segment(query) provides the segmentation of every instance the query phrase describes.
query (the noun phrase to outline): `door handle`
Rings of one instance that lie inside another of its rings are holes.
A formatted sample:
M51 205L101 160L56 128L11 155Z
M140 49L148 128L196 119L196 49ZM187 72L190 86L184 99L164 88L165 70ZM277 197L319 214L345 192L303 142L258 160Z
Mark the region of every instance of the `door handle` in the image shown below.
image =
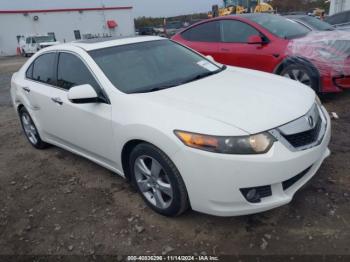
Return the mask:
M62 100L60 98L56 97L57 98L51 98L51 99L53 102L58 104L61 105L63 104Z
M30 93L31 90L27 87L22 87L22 88L25 92Z
M221 48L221 51L226 52L230 52L230 50L226 48Z

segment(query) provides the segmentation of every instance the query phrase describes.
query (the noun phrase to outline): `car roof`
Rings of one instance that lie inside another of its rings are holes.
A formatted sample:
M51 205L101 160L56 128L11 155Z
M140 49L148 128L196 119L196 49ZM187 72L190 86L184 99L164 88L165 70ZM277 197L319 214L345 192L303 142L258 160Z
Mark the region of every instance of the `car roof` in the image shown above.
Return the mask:
M84 40L77 41L70 43L64 45L71 45L82 48L86 51L88 51L105 48L109 47L125 45L137 43L153 41L160 40L166 40L166 38L159 37L155 36L132 36L128 37L124 37L106 38L99 38Z
M283 17L287 18L296 19L310 16L308 15L286 15Z

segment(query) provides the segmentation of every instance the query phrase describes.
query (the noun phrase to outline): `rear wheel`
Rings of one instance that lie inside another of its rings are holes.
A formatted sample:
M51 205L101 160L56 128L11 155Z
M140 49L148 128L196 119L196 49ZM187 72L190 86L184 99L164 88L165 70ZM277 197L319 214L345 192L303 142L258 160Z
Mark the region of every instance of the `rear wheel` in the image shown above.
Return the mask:
M167 216L176 216L181 214L188 209L188 198L185 186L179 172L167 155L156 147L146 143L138 144L131 153L129 160L130 173L132 176L132 181L135 186L148 206L158 213Z
M49 145L41 140L40 136L36 127L32 119L27 110L23 107L19 110L19 114L22 127L26 137L32 146L33 146L38 149L43 149L48 147Z
M315 92L319 92L319 76L317 71L310 66L299 64L291 64L287 66L281 71L280 75L302 83L308 86L314 90Z

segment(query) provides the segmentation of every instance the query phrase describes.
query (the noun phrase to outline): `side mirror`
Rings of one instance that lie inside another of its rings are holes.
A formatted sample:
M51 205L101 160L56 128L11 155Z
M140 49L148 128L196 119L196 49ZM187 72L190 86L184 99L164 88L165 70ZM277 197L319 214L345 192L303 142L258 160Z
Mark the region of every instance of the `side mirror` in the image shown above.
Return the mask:
M68 99L73 103L79 104L90 103L95 103L100 102L98 95L93 87L89 84L85 84L83 85L75 86L69 89L68 94Z
M261 36L257 35L252 35L250 36L249 36L248 40L248 44L263 44L263 38L262 40Z

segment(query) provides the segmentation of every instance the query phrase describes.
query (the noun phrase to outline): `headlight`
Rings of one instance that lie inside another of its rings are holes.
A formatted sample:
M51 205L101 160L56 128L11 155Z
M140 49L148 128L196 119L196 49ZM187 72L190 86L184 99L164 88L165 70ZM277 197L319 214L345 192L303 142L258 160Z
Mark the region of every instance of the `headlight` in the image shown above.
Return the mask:
M223 136L216 136L206 135L182 131L176 130L175 131L176 136L186 145L190 147L212 152L218 153L229 154L262 154L268 152L276 140L273 136L266 132L254 135L248 136L227 137Z

